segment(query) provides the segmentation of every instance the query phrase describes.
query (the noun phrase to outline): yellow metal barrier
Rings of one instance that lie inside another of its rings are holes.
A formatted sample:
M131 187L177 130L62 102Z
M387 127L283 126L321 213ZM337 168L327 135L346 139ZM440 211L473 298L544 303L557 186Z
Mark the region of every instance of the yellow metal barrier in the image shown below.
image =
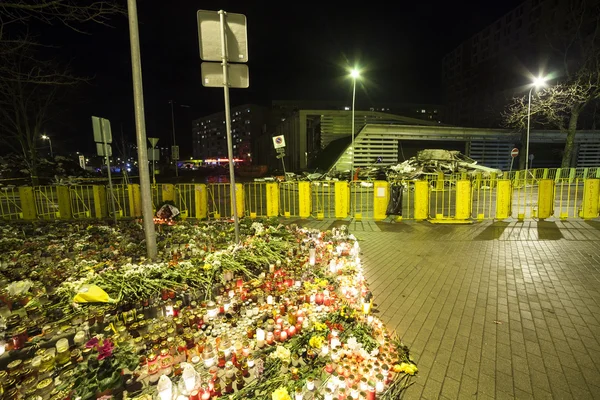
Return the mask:
M129 204L129 212L123 214L132 217L141 217L142 215L141 192L139 184L131 184L129 185L120 185L127 189L122 192L125 200L125 193L127 196L127 204L124 200L122 205ZM121 208L124 209L124 207Z
M267 215L267 217L274 217L279 215L279 186L276 182L271 182L266 184Z
M267 204L268 200L267 191L267 187L268 183L263 182L244 183L245 202L246 208L251 218L255 218L258 216L267 216ZM276 183L271 183L276 186Z
M582 219L590 219L598 217L599 213L600 180L600 179L587 179L584 183L584 189L582 209Z
M229 218L233 216L230 183L212 183L207 185L208 199L208 212L209 218L211 217L217 219L223 217ZM236 184L236 198L238 217L243 216L244 204L244 193L242 184Z
M501 220L508 219L511 215L511 204L512 188L511 181L507 179L503 180L498 180L497 184L496 207L496 214L495 218Z
M36 212L37 217L41 219L51 219L60 218L60 211L58 202L57 187L55 186L38 186L34 188L34 192Z
M172 201L175 202L175 186L172 184L164 184L160 185L162 189L162 194L161 199L162 197L162 202L168 201Z
M523 221L525 219L534 218L538 216L535 209L536 202L534 198L534 182L530 175L528 179L525 175L525 171L517 171L514 178L512 203L513 217L516 217L519 221Z
M350 207L350 214L355 220L368 219L373 219L374 195L374 181L352 181L349 185ZM337 194L337 186L336 188L336 196ZM383 211L385 214L385 207Z
M429 190L430 186L428 181L416 181L414 187L415 185L414 206L414 220L426 220L429 216Z
M195 211L196 213L194 217L198 219L203 219L207 218L208 214L208 204L207 189L205 184L196 184L194 188L195 194Z
M560 219L576 218L580 217L579 212L580 206L583 201L584 183L584 179L572 179L572 174L567 170L564 178L560 178L555 181L554 197L557 208L556 213Z
M308 182L299 182L292 181L288 182L281 182L279 185L279 194L280 214L288 219L292 216L300 216L300 209L299 201L301 196L299 192L301 184L308 184ZM308 192L310 196L310 187ZM310 205L309 207L309 216L310 214Z
M472 203L472 216L478 220L490 219L494 219L497 210L494 208L495 196L498 196L498 180L495 174L489 177L484 178L481 173L477 173L472 183L471 199ZM510 202L510 192L507 192L508 198L506 201ZM505 181L510 184L509 180Z
M550 179L540 179L538 186L538 219L546 219L554 215L554 181Z
M92 218L92 210L94 207L93 203L94 199L94 186L90 185L75 185L68 188L70 199L71 214L73 218Z
M18 219L23 218L22 208L19 201L20 197L19 192L21 188L17 189L13 187L4 187L0 189L0 217L3 219Z
M180 213L180 219L187 219L188 217L195 218L196 213L195 198L195 184L177 184L174 188L174 196L175 196L173 201ZM166 194L163 188L163 196Z
M349 189L348 182L342 181L337 181L334 186L335 194L335 217L339 219L344 219L348 216L349 212Z
M375 181L373 188L373 219L377 221L385 219L387 216L386 212L389 200L389 196L390 184L386 181Z
M471 182L468 180L459 180L456 184L456 210L454 218L458 220L465 220L470 219L471 215Z
M93 196L94 212L94 216L99 219L105 218L108 214L107 209L107 204L106 200L107 198L106 194L106 190L104 186L96 185L92 186Z
M19 187L19 194L22 212L24 220L32 220L37 218L37 209L34 188L30 187Z
M320 220L327 218L336 218L336 205L335 186L335 182L331 181L315 181L311 182L312 206L311 215ZM347 188L343 189L347 191Z
M438 178L435 182L435 189L431 190L431 195L429 216L436 220L453 219L456 211L455 207L456 197L456 181L448 179L446 180L442 180Z

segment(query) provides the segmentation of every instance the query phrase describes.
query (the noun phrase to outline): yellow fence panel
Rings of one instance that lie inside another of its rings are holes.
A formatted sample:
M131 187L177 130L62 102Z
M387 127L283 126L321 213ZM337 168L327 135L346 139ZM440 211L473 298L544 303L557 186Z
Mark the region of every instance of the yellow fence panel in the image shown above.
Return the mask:
M191 218L196 218L196 198L195 200L196 195L195 184L177 184L174 188L174 200L175 205L180 212L180 218L184 219ZM163 195L166 193L163 189Z
M470 219L471 215L471 182L468 180L460 180L456 182L456 211L454 217L458 220L465 220Z
M299 186L302 184L308 184L308 182L302 182L290 181L288 182L283 182L279 183L279 193L280 215L281 215L287 218L300 216L300 207L299 200L300 196L299 191Z
M555 207L554 215L560 219L579 218L581 206L583 202L584 184L584 179L572 179L573 173L567 173L565 178L560 178L555 181L554 196L554 203Z
M429 217L437 220L452 219L455 217L456 209L456 180L450 179L441 179L439 177L433 182L433 186L430 191L429 210Z
M348 216L349 212L349 187L348 182L344 181L336 181L334 185L335 195L335 217L338 219L344 219Z
M262 182L252 182L250 183L245 183L244 185L245 205L251 218L262 217L267 216L267 203L268 199L267 192L267 185L270 183Z
M230 183L212 183L207 185L208 205L208 217L216 219L233 217L231 193L231 187ZM236 184L236 198L238 217L243 216L244 208L244 193L242 184Z
M57 186L38 186L34 188L34 192L36 212L37 217L41 219L53 219L60 218L60 211L58 201Z
M511 211L512 203L511 205L512 189L512 182L507 179L502 179L497 182L496 211L495 219L501 220L508 219L511 215Z
M24 218L21 206L19 191L21 188L18 189L14 187L2 187L0 190L0 218L10 220ZM35 211L35 206L33 206L33 210ZM35 215L34 217L29 219L34 219Z
M321 220L325 218L336 218L336 214L335 181L311 181L312 206L311 215L317 219Z
M70 198L71 213L73 218L92 218L92 210L94 210L94 186L90 185L77 185L68 187Z
M374 195L374 181L353 181L349 183L350 206L350 216L357 220L366 219L374 219L374 209L373 209L375 200ZM385 219L385 207L383 210L383 219ZM385 187L380 185L379 187L386 191Z
M416 181L414 185L415 186L414 205L414 220L424 220L429 217L430 185L429 181Z
M540 179L538 185L538 219L546 219L554 215L554 181L550 179Z
M383 220L387 217L386 213L390 195L389 196L390 186L389 182L383 181L375 181L373 188L373 219L377 221Z
M599 213L600 180L600 179L587 179L584 183L584 189L582 211L582 219L590 219L598 217Z
M472 182L471 192L472 210L471 214L473 219L482 220L495 219L496 217L497 210L495 206L499 190L498 186L499 182L495 174L485 178L481 173L477 173ZM510 193L509 191L502 194L509 196L507 201L510 202ZM510 181L505 179L505 182L510 186ZM503 218L509 218L507 216Z

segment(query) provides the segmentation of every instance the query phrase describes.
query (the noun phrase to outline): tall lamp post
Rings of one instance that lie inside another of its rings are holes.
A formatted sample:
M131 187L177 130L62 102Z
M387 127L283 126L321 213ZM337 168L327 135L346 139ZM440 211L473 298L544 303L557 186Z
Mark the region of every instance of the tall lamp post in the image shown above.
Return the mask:
M50 137L46 135L42 135L41 138L41 139L50 141L49 142L49 146L50 154L51 158L53 158L53 152L51 139Z
M353 89L351 119L352 148L352 155L350 173L350 181L354 180L354 173L355 151L355 108L356 86L356 81L360 76L360 72L356 69L352 69L350 73L353 80Z
M538 89L544 86L546 82L547 78L542 77L538 77L533 80L532 85L529 92L528 99L528 103L527 126L526 138L525 167L525 183L527 178L529 165L529 153L530 131L531 107L532 93L533 89Z

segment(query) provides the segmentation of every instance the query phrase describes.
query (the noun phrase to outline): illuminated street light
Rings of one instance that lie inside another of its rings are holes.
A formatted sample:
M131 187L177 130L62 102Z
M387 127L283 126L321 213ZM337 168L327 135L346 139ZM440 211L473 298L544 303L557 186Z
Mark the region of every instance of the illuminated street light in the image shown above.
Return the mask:
M353 80L353 95L352 100L351 123L352 145L352 155L350 173L350 180L354 179L355 143L355 110L356 80L360 77L360 73L357 69L351 69L350 74Z
M525 179L527 179L529 164L529 153L530 131L531 104L531 102L533 89L538 89L545 86L547 79L546 77L536 77L533 81L529 92L528 101L528 105L527 128L526 138L525 171Z
M53 157L53 152L51 139L50 137L46 135L42 135L41 138L41 139L50 141L49 142L50 155L52 159Z

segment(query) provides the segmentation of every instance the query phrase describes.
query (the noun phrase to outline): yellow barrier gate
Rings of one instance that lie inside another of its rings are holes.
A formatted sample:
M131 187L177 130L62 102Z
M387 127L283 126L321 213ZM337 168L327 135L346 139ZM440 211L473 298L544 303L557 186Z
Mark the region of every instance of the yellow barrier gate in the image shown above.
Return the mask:
M300 208L299 199L300 201L299 187L301 183L309 183L307 182L301 182L292 181L288 182L283 182L279 183L279 193L280 215L281 215L287 218L300 216Z
M336 209L335 182L331 181L313 181L311 186L312 198L312 206L311 215L320 220L327 218L336 218Z
M386 212L389 199L389 192L390 186L388 182L384 181L375 181L373 184L373 214L372 216L375 221L379 221L385 219L387 216Z
M496 208L496 214L495 218L501 220L508 219L511 215L511 206L512 186L512 182L507 179L505 180L498 180L497 185Z
M553 196L556 207L556 211L557 217L561 219L576 218L580 217L579 211L583 202L584 190L584 180L581 178L574 178L573 174L569 173L568 176L556 178L554 182L554 196Z
M430 192L430 202L429 217L435 220L442 220L454 218L456 211L455 202L456 204L456 181L448 179L440 179L439 177L434 182L434 186Z
M229 218L233 216L232 207L232 203L230 195L230 183L213 183L207 185L208 203L208 214L209 218L218 219L224 217ZM244 209L244 193L242 184L236 184L236 201L238 217L242 217Z
M71 208L71 214L73 218L92 218L92 209L94 209L94 186L90 185L76 185L68 188L70 196Z
M266 186L264 182L255 182L251 183L244 183L245 206L248 211L250 218L255 218L258 216L266 216Z
M33 189L35 201L36 214L39 219L49 219L60 218L60 211L58 202L57 187L55 186L38 186Z
M471 202L472 200L472 210L471 217L479 220L492 219L496 218L497 209L494 207L498 194L498 179L494 176L484 178L481 173L478 173L472 183ZM510 201L510 196L507 200Z
M13 187L4 187L0 189L0 214L2 219L6 219L10 220L23 218L22 207L21 209L20 201L19 190Z
M352 181L349 186L350 204L350 216L357 220L368 219L373 219L374 217L375 194L374 187L375 182L365 181ZM385 208L383 212L385 216ZM337 193L337 187L336 189L336 195Z
M587 179L584 184L584 191L582 209L582 219L590 219L598 217L599 213L600 180L600 179Z

